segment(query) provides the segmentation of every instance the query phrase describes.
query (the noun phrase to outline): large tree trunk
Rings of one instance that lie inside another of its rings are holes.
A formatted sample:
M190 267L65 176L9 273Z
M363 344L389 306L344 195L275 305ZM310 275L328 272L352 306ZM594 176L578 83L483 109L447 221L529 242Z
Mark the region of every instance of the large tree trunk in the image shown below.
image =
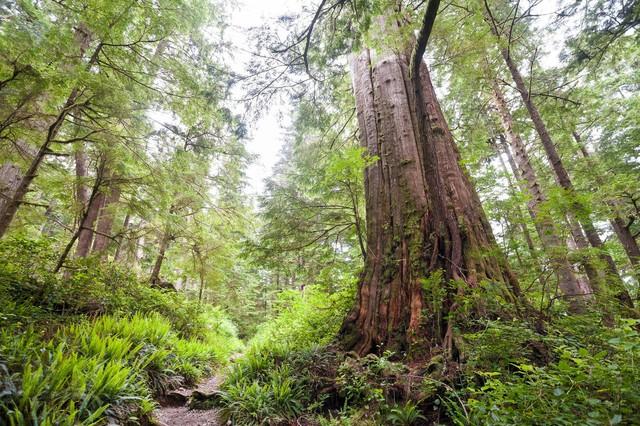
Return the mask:
M567 257L566 247L558 237L559 233L554 224L553 219L544 209L543 205L547 200L538 182L537 175L531 164L526 148L519 135L514 130L512 117L498 83L494 81L493 86L494 103L499 113L502 125L508 141L515 156L518 176L522 181L522 188L530 197L528 208L534 222L537 232L551 262L552 267L558 278L558 285L563 294L567 299L571 310L575 312L584 311L584 292Z
M571 198L571 206L574 214L582 226L587 239L592 247L598 249L599 255L606 267L610 285L620 302L629 307L633 307L632 299L623 284L612 257L608 254L598 233L589 216L588 209L577 199L572 182L538 110L532 99L525 83L508 49L501 47L500 51L530 116L552 168L556 181L566 192L567 196ZM497 29L492 25L493 34L499 37Z
M458 307L456 298L473 288L478 289L480 282L486 280L496 284L509 303L516 303L517 283L496 245L490 228L473 187L459 163L459 156L435 95L426 65L421 64L417 78L409 78L409 55L394 53L374 62L368 49L353 62L353 79L361 143L377 161L365 170L366 217L367 221L367 255L358 290L357 305L345 320L341 333L346 347L362 354L374 351L407 349L413 338L427 339L434 345L444 344L447 349L452 349L453 327ZM428 291L438 295L435 299L423 300L423 286L432 287ZM449 284L450 279L462 284L456 289ZM482 313L483 307L479 305L476 312Z

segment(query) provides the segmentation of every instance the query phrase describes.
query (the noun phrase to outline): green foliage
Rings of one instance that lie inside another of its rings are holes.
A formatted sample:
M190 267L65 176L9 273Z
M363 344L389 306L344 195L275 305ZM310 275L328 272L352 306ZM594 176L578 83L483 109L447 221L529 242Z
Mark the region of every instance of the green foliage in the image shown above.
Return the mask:
M426 422L426 418L420 413L415 404L411 402L407 402L403 405L391 408L389 413L387 416L387 420L390 424L395 425L409 426L413 425L422 420Z
M66 415L87 423L105 416L131 421L142 415L146 415L153 395L162 394L180 384L191 383L211 372L212 365L225 363L236 344L231 337L222 334L202 335L204 341L181 339L168 320L158 314L136 315L129 317L103 316L93 321L87 320L59 329L51 339L46 339L33 328L27 328L19 338L14 338L15 328L5 328L0 335L0 359L4 375L2 405L7 414L3 419L11 424L23 422L55 422ZM213 346L212 341L221 346Z
M466 336L471 346L466 371L467 387L460 391L452 391L449 396L449 411L456 424L503 425L624 424L635 424L640 420L636 408L640 402L636 391L640 378L636 364L640 351L640 337L636 329L637 320L621 320L616 328L602 329L593 316L567 318L551 325L547 335L537 335L522 325L489 323L483 331ZM466 409L458 403L457 398L466 399Z
M223 407L223 413L226 418L239 425L271 424L295 419L308 409L309 399L312 390L309 373L305 368L310 360L321 353L316 348L295 352L285 345L275 346L267 347L254 347L241 359L230 370L222 386L220 403Z
M318 392L328 385L327 378L335 375L335 358L323 347L333 339L352 300L352 291L348 286L341 291L333 294L328 294L317 286L308 286L303 293L295 291L283 292L279 298L276 316L262 325L250 344L244 356L237 361L228 372L221 387L221 403L225 417L237 424L271 424L292 420L304 415L309 415L322 405L325 397Z
M77 315L82 314L102 314L159 313L170 320L173 327L185 338L202 334L209 328L219 327L223 334L233 335L236 331L220 311L208 309L209 315L201 315L203 308L194 303L189 303L185 297L177 292L163 291L149 287L148 283L140 282L134 274L115 264L102 264L92 258L75 261L75 273L67 277L50 272L51 248L50 242L43 240L36 241L22 238L11 238L0 241L0 296L10 304L4 307L2 321L25 323L39 319L34 310L42 315L51 314ZM21 314L19 310L28 306L27 312Z
M333 340L339 328L346 313L353 303L353 283L347 282L341 291L329 294L317 286L307 286L303 293L293 290L285 291L280 294L276 304L274 318L260 326L252 341L254 345L266 345L276 343L284 343L296 348L304 349L314 345L324 345Z
M0 325L0 423L12 425L31 424L56 424L81 425L102 424L106 417L120 423L127 422L138 423L154 408L152 398L180 385L192 383L212 371L213 366L224 364L233 352L240 349L235 328L222 311L212 308L202 308L179 295L149 288L134 277L111 266L81 264L78 273L67 279L48 272L45 254L50 252L47 244L17 239L0 242Z

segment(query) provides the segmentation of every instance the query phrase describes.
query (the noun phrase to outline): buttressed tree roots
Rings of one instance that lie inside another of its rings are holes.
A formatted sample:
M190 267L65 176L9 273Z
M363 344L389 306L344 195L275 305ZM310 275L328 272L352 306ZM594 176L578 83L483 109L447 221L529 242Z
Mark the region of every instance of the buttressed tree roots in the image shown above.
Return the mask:
M376 161L365 170L365 183L368 253L359 286L356 305L344 322L341 333L344 346L361 354L386 350L408 350L412 342L427 341L431 347L442 346L450 354L454 354L453 325L462 308L458 302L463 295L486 288L493 288L517 310L519 303L519 286L503 255L498 249L478 196L463 167L450 130L439 105L426 64L422 60L426 41L424 35L425 25L432 25L435 14L429 19L427 10L422 32L405 52L386 50L378 55L373 49L366 49L353 60L352 73L361 143ZM424 287L435 285L439 300L425 302ZM485 303L476 303L473 310L476 315L486 315Z

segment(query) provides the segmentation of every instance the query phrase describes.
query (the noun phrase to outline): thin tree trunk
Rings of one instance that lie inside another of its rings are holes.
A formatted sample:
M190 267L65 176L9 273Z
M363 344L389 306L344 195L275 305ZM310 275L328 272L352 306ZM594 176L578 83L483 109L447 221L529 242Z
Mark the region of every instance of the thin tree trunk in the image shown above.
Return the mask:
M547 200L538 182L538 178L532 166L525 146L520 137L514 130L512 117L498 83L493 80L494 103L499 113L503 128L515 156L515 162L517 166L517 175L523 182L522 189L526 191L530 197L528 208L541 241L551 261L552 267L557 276L560 289L567 299L571 310L575 312L580 312L584 310L584 294L566 254L566 247L558 236L558 230L554 225L552 217L544 212L543 205ZM505 151L511 156L509 149L505 144Z
M89 189L86 184L86 180L88 176L88 158L86 152L82 143L79 143L74 154L75 161L76 181L76 201L81 211L85 211L89 196Z
M93 214L97 214L97 208L92 208L92 205L99 204L100 191L100 187L102 180L104 165L102 161L99 166L96 178L89 198L87 207L80 222L80 226L78 226L71 239L65 247L53 271L57 273L63 266L74 244L81 236L85 230L84 225L89 223ZM76 256L78 256L78 250L76 247Z
M106 254L106 250L112 240L111 235L115 213L114 209L120 198L121 191L119 186L113 183L114 181L114 177L112 174L111 181L112 182L109 195L105 197L103 205L100 211L92 249L92 253L100 254L103 258Z
M54 121L48 128L45 140L36 153L30 165L24 174L13 195L8 201L0 212L0 238L6 233L18 209L23 202L25 196L28 192L31 184L37 175L40 166L45 157L50 151L50 146L56 138L66 118L70 111L77 107L76 102L83 92L77 87L72 89L63 106ZM86 67L88 71L95 63L102 48L102 43L100 43L92 55Z
M611 225L626 253L632 265L637 266L640 262L640 247L637 241L634 237L626 221L620 215L620 205L619 200L613 199L605 200L606 205L610 208L612 215L610 221ZM603 186L605 182L601 176L595 172L595 168L589 152L582 143L580 135L574 130L573 136L582 154L594 171L595 175L595 182Z
M620 302L629 307L633 307L632 299L623 284L613 259L606 251L599 235L589 216L588 209L577 199L572 182L538 110L533 101L521 74L507 48L501 47L500 52L525 105L551 165L557 184L565 190L567 195L571 200L571 205L573 212L582 226L585 235L591 246L599 250L599 256L606 265L607 272L610 278L609 282ZM499 39L500 35L493 18L489 24L494 35Z
M151 273L149 281L154 286L159 285L160 281L160 272L165 256L166 250L168 249L171 239L172 239L168 232L165 232L160 241L159 250L158 254Z
M101 190L98 194L90 199L86 208L86 212L79 226L78 241L75 252L75 256L80 258L88 256L93 241L95 224L101 207L104 202L104 194Z
M530 254L531 258L537 261L537 252L523 213L520 206L516 206L515 211L516 221L520 228ZM510 173L498 149L496 149L496 152L504 174L505 174L511 195L515 197L515 190L516 186L511 177L511 173L517 179L519 179L518 172L510 152L506 152L512 169ZM502 139L503 135L499 135L504 148L504 142ZM529 213L532 218L534 218L530 209L528 208Z
M121 234L122 234L119 239L118 237L116 250L114 256L114 262L118 262L120 259L122 251L123 239L124 241L125 236L129 226L130 219L130 215L128 212L125 216Z

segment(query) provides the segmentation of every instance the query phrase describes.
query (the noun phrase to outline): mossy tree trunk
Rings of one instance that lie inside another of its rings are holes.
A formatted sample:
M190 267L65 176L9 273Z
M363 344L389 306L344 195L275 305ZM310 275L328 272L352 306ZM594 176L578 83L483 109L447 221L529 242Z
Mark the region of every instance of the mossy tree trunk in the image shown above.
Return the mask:
M425 341L432 347L441 345L452 354L453 346L453 323L464 313L458 298L474 289L481 292L486 288L494 289L516 307L520 296L518 284L497 246L475 190L459 161L459 155L435 94L426 65L422 61L416 66L417 74L410 75L410 54L395 51L376 59L372 50L366 49L353 62L353 78L361 145L378 160L365 170L365 185L367 228L367 255L358 290L357 304L343 324L342 335L344 346L361 354L386 350L407 350L412 342ZM474 314L486 315L484 303L475 303ZM439 297L425 299L423 286L428 287L429 294Z

